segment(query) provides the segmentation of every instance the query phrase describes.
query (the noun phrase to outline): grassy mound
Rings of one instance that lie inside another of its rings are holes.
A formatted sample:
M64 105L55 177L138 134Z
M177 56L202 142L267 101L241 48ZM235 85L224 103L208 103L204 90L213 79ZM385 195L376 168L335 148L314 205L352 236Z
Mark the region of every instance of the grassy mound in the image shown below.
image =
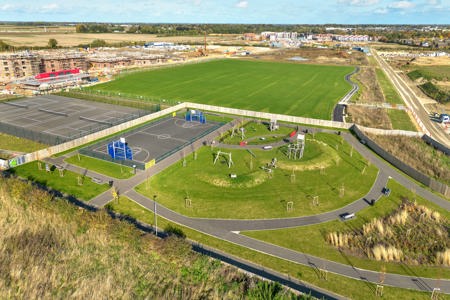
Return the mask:
M0 178L0 254L0 298L5 299L15 298L36 299L62 298L129 299L203 299L244 298L262 294L264 299L271 295L278 297L283 296L297 298L277 284L265 283L239 272L233 267L223 265L219 262L193 252L185 241L175 237L160 240L136 230L131 224L112 219L104 212L92 213L81 210L62 200L55 200L47 193L19 180Z
M377 260L402 262L415 265L440 264L450 266L450 238L449 236L450 228L447 220L443 219L439 213L431 210L424 206L416 204L412 202L405 201L395 212L383 218L374 218L363 226L350 232L331 232L327 234L327 241L331 244L354 255L363 255L369 258Z
M350 85L344 81L344 76L352 71L353 67L315 65L248 61L242 60L219 60L205 63L193 64L134 73L121 77L111 82L92 87L92 91L105 92L111 94L142 96L146 99L161 101L164 99L174 103L187 101L235 108L325 119L329 119L335 105L350 89Z
M371 166L338 135L321 133L314 136L308 135L303 158L299 160L288 160L285 147L275 148L271 150L252 149L253 156L248 150L223 148L219 150L231 153L234 164L228 167L228 155L222 156L213 164L218 148L202 147L196 154L185 158L186 164L176 163L137 187L137 191L149 197L158 196L158 201L168 208L192 217L219 218L264 218L289 217L314 214L335 209L350 203L367 193L375 180L377 169ZM270 173L266 171L273 158L277 158L277 167ZM290 201L294 201L294 210L287 213L286 204ZM312 199L317 195L320 199L321 206L314 206ZM190 208L186 206L186 197L193 202ZM343 185L346 192L341 196L340 190ZM230 174L237 174L236 178L231 178Z

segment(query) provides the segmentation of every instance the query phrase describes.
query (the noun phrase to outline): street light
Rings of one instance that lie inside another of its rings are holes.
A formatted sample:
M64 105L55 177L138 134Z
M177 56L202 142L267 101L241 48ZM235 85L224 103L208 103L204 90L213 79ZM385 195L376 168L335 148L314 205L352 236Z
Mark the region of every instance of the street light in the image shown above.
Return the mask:
M153 195L154 207L154 217L155 231L155 235L158 236L157 219L157 205L156 203L157 195Z
M134 170L134 174L136 174L136 166L134 163L132 166Z

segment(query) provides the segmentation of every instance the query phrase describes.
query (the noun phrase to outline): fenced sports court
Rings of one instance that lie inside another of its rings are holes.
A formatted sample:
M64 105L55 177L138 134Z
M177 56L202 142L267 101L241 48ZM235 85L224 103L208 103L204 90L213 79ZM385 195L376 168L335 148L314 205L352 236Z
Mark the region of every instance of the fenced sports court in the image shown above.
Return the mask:
M49 95L35 97L22 99L0 103L0 131L9 134L20 137L29 139L50 145L55 145L81 137L97 131L138 118L151 112L128 107L88 101L78 99Z
M188 121L181 115L176 117L166 117L132 130L124 134L119 135L79 150L80 153L94 157L130 166L135 166L139 169L145 169L187 146L206 135L222 126L223 123L209 121L205 123L194 121ZM132 154L133 160L114 160L108 153L108 144L120 139L124 138L127 144L132 150Z

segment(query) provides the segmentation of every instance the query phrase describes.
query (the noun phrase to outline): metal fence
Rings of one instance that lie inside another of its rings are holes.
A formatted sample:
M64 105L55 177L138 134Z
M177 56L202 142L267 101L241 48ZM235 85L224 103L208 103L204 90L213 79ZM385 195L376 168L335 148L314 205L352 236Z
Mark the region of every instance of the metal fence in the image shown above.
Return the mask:
M184 148L188 146L197 140L200 139L205 136L219 128L223 126L226 123L218 123L217 125L212 127L206 131L199 135L193 138L179 146L167 152L160 156L155 159L156 163L157 163L168 157Z
M71 136L67 137L35 130L7 123L0 122L0 132L1 132L18 137L27 139L31 140L48 145L56 145L76 139L99 131L108 128L139 118L146 115L150 114L151 112L143 110L139 110L133 114L129 114L122 117L113 119L106 122L100 121L96 121L93 119L86 120L96 124L91 126L91 128L84 130L80 132L75 132Z
M145 170L145 164L140 162L128 160L119 160L113 159L110 155L92 150L90 147L86 147L79 150L79 153L85 155L96 158L123 165L125 166L134 167L141 170Z

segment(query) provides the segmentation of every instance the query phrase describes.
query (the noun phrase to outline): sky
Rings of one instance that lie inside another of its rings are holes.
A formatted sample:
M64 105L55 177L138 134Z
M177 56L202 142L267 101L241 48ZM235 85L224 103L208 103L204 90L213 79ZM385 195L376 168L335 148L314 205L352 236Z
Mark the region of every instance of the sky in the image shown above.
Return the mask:
M63 0L56 1L50 0L0 0L0 21L37 21L60 22L106 22L129 23L242 23L275 24L450 24L450 0L128 0L77 0L73 1Z

